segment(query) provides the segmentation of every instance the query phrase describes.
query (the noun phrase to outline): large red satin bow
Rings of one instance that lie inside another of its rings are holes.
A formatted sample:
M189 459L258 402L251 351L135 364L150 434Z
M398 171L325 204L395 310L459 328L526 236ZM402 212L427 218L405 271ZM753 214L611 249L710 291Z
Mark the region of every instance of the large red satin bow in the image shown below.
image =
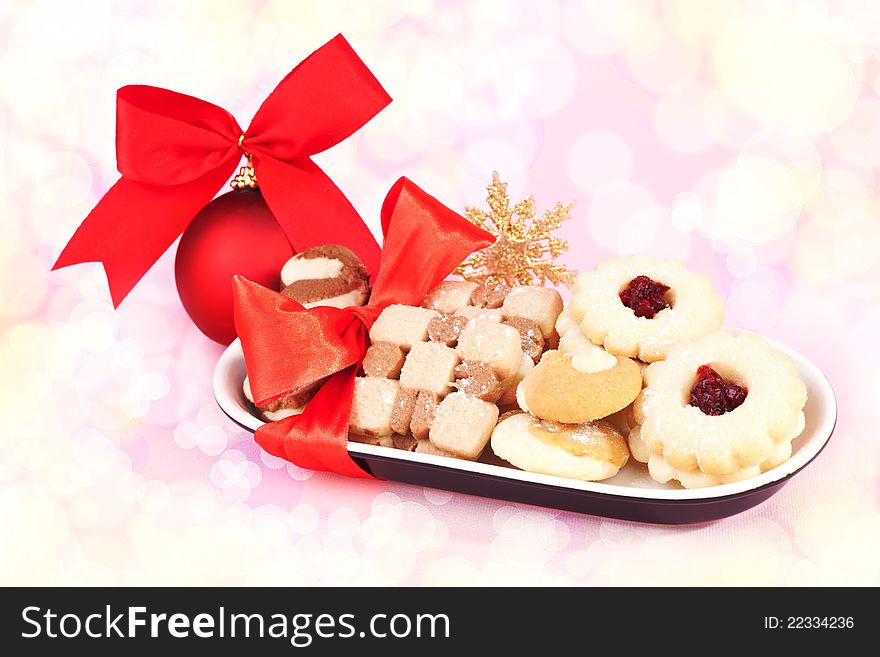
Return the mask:
M371 476L354 463L347 451L348 423L356 374L369 344L368 330L384 308L393 303L419 305L427 292L441 281L468 255L491 244L494 238L439 202L406 178L400 178L390 190L380 210L384 240L380 266L368 306L339 309L328 307L304 308L294 300L237 276L233 284L236 328L242 344L253 396L258 405L267 404L306 386L330 376L301 414L261 426L256 433L256 441L268 452L307 469L332 471L355 477Z
M244 152L251 154L260 188L268 205L296 251L320 244L342 243L358 254L372 274L377 270L380 250L374 238L346 197L309 157L343 141L385 107L391 99L341 34L336 36L292 70L262 104L246 131L241 129L232 115L216 105L182 94L151 86L125 86L117 94L117 165L122 176L82 223L57 260L54 269L84 262L103 261L114 305L118 305L139 280L234 173Z

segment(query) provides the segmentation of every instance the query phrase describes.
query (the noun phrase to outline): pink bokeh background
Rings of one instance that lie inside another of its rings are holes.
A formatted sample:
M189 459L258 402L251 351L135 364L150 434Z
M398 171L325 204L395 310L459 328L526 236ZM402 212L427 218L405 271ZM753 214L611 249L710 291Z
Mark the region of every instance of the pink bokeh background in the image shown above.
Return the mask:
M880 159L880 12L873 3L856 1L758 2L675 0L632 2L493 2L144 2L6 2L0 10L0 154L3 206L0 251L0 516L0 581L9 584L450 584L877 584L880 570L875 554L880 535L876 335L880 332L880 234L875 171ZM497 169L515 197L534 194L539 210L570 199L577 203L561 232L572 244L564 262L583 271L603 257L636 253L679 258L711 277L728 302L727 323L781 339L814 359L832 380L840 405L839 429L822 456L770 501L742 515L705 526L678 528L644 526L376 481L356 481L302 470L261 453L250 436L227 421L213 401L209 379L221 349L193 328L175 295L172 248L116 311L111 307L102 268L90 264L52 273L50 266L77 225L115 180L113 94L124 83L150 83L195 95L228 108L243 126L278 80L307 53L342 31L395 100L357 135L317 158L376 232L382 197L396 178L405 174L453 208L482 204L492 171Z

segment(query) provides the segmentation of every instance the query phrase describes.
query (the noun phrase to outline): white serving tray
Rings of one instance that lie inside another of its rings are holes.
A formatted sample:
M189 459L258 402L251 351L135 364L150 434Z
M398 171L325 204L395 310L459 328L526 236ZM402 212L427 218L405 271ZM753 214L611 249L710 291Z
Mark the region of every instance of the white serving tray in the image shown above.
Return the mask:
M474 494L632 520L674 524L704 521L732 515L757 504L774 494L794 475L819 454L831 436L836 422L837 408L835 396L828 380L815 364L795 349L766 337L773 348L788 354L796 364L799 376L807 385L806 425L802 434L794 440L792 457L776 468L744 481L697 489L687 489L658 483L651 479L645 466L633 459L614 477L601 482L588 482L529 472L484 462L475 462L351 442L348 448L353 458L376 476ZM251 414L242 391L245 367L240 341L236 339L221 355L214 372L213 389L218 405L233 421L252 432L264 422Z

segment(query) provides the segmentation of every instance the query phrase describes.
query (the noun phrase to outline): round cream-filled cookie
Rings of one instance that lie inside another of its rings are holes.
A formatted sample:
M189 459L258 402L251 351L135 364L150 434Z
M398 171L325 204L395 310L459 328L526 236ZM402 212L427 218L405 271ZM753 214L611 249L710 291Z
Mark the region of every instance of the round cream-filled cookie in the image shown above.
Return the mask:
M308 402L316 392L321 383L318 383L291 394L263 407L259 407L255 404L248 377L246 376L243 382L243 393L249 405L258 417L267 422L274 422L303 412Z
M282 294L294 299L307 308L318 306L329 306L341 308L364 305L369 297L369 274L360 259L349 249L340 245L322 245L307 249L289 259L281 270Z
M598 481L614 476L627 462L629 454L625 439L608 423L604 421L579 424L563 424L542 420L526 413L519 413L508 416L497 424L492 434L491 445L493 452L499 457L519 468L531 472L589 481Z
M583 423L603 418L624 408L634 400L641 390L642 380L638 365L631 359L610 355L594 345L589 347L602 353L586 352L577 352L572 345L579 342L576 335L569 333L560 339L560 350L546 351L541 360L524 378L517 391L517 397L522 409L542 419L565 423ZM562 348L570 349L573 353L563 353Z
M651 477L662 482L676 480L686 487L714 485L748 478L782 463L791 456L791 441L803 431L805 425L804 408L808 393L789 357L772 349L763 338L752 335L735 336L720 330L694 342L681 343L670 350L665 361L650 364L645 373L646 386L633 405L633 417L637 425L630 433L629 444L635 459L648 464Z
M697 339L719 328L724 318L724 301L712 288L711 280L704 275L687 269L680 261L658 260L643 256L633 256L628 258L604 260L595 269L580 275L573 288L573 295L569 310L570 319L579 323L582 332L591 340L613 354L652 362L664 359L671 347L679 341Z

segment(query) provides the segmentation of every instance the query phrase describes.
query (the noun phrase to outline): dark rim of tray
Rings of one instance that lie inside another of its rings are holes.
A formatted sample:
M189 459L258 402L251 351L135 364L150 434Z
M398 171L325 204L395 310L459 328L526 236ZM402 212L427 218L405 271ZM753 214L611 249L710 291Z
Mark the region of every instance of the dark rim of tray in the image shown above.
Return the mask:
M801 467L782 478L755 488L723 496L689 499L664 499L647 496L627 496L609 492L577 490L542 482L519 482L519 480L506 480L516 483L526 483L547 488L570 491L575 494L583 494L588 496L599 495L624 503L642 503L647 502L662 505L693 505L718 504L738 499L744 496L751 496L763 491L779 487L812 463L822 452L830 441L837 424L838 414L835 410L834 419L828 436L818 451L805 463ZM359 454L352 454L353 459L368 461L374 459L390 462L412 464L409 462L403 462L389 455ZM417 462L416 465L458 472L466 472L471 475L488 476L484 474L466 471L450 466L431 463ZM221 406L224 413L230 420L243 429L253 434L253 430L230 416Z

